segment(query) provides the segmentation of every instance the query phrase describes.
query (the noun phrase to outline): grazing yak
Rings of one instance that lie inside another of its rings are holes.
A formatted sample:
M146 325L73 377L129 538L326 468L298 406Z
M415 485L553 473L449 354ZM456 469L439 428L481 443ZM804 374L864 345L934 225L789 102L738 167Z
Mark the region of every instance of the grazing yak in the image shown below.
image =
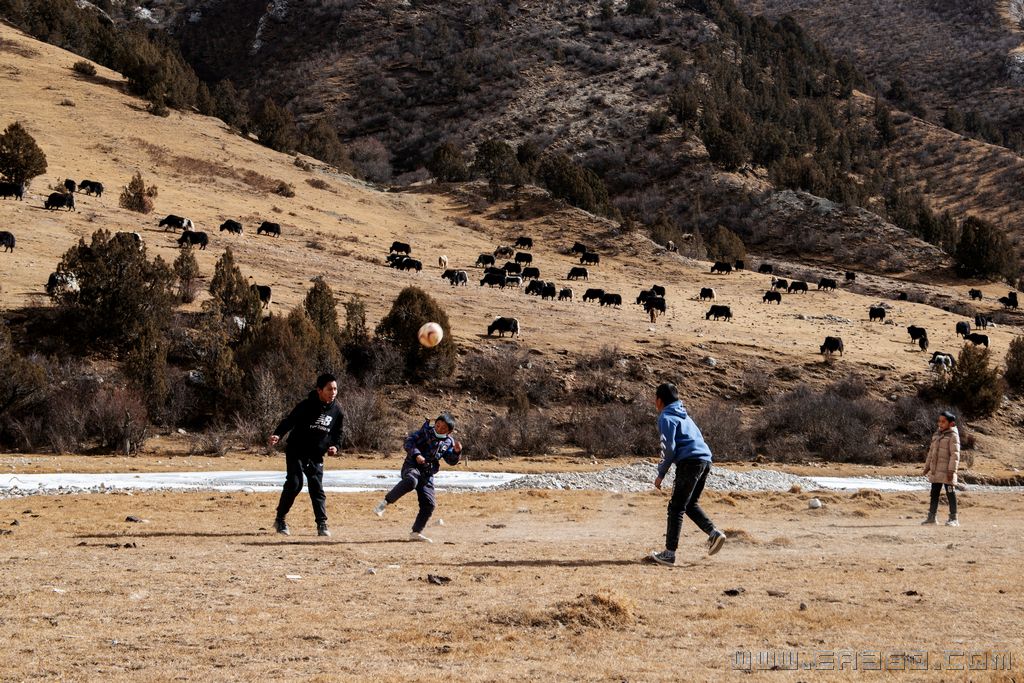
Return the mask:
M76 182L71 179L65 179L63 184L66 191L70 194L76 192L77 186Z
M257 294L264 308L270 305L271 299L271 287L266 285L251 284L251 290Z
M276 237L281 237L281 227L279 223L267 221L263 221L257 230L256 234L259 235L264 233L268 235L273 235ZM408 251L404 253L408 253Z
M502 267L506 274L520 274L522 270L520 264L513 262L505 262L507 263Z
M780 305L781 303L782 297L780 292L770 290L765 292L764 296L762 298L762 303L769 303L774 302Z
M526 285L525 292L526 295L531 295L540 296L543 292L545 284L542 280L533 280Z
M101 182L89 180L82 180L78 186L78 190L80 193L84 193L88 195L94 195L101 198L105 187Z
M972 300L983 300L983 292L978 289L969 289L969 295Z
M411 255L411 246L407 243L402 242L398 241L393 241L388 253L403 253L407 255Z
M788 293L799 292L803 293L807 293L808 289L808 284L804 281L792 281L787 290Z
M541 275L540 271L538 267L527 267L522 270L522 275L524 279L533 279L535 280L540 279Z
M523 236L519 236L514 243L514 248L533 249L533 240L531 237Z
M593 300L600 301L603 296L605 295L605 291L603 289L595 288L588 288L585 292L582 298L583 301L586 302Z
M517 288L522 285L522 278L517 275L507 275L505 279L504 287L510 287Z
M777 290L781 289L784 290L788 289L789 285L787 280L781 278L777 279L773 277L771 284L773 290Z
M975 314L975 327L981 329L987 329L990 324L992 323L991 318L980 314Z
M965 339L975 345L984 345L987 349L989 345L989 336L976 333L970 333Z
M717 261L712 266L710 270L711 273L719 273L726 274L731 273L733 269L732 264L727 262Z
M902 301L908 301L909 299L908 294L905 292L899 292L897 298L897 300Z
M448 269L448 258L445 254L438 257L438 266L443 269Z
M745 262L742 260L736 259L734 265L735 270L739 271L745 269Z
M767 263L761 263L757 271L762 274L773 274L774 270L774 265Z
M856 280L856 273L851 271L846 271L845 274L845 280L848 282L852 282Z
M644 302L644 308L646 312L650 313L652 310L661 313L665 313L667 309L667 304L664 297L656 296L650 298Z
M220 232L227 231L232 234L243 234L243 227L241 223L234 220L229 219L223 222L219 228Z
M422 262L416 259L407 257L396 264L396 268L403 271L414 270L418 272L422 271Z
M23 200L26 186L24 182L19 183L7 182L0 182L0 198L8 198L12 197L18 200Z
M167 216L159 222L158 227L163 227L167 230L181 230L186 231L193 230L194 228L193 222L188 218L171 214Z
M818 290L831 291L835 291L838 286L837 280L830 278L820 278L817 288Z
M956 323L955 327L955 331L956 335L964 338L971 333L971 327L969 322L961 321Z
M570 253L579 254L585 253L589 251L588 246L578 241L575 242L570 251Z
M553 301L556 297L557 291L556 285L552 282L545 282L542 290L541 295L542 300L546 300L549 299Z
M0 247L3 247L4 252L13 252L15 248L15 236L10 231L0 231Z
M558 294L558 300L561 301L566 300L573 301L573 290L570 288L561 288Z
M587 268L581 267L572 267L569 272L567 276L567 280L576 280L580 279L587 280L589 279L589 273Z
M486 274L495 274L504 277L506 274L505 270L502 268L492 266L485 269L484 272Z
M620 294L611 293L607 293L600 297L600 304L602 307L607 306L612 306L621 307L622 302L622 298Z
M199 245L200 250L205 250L209 241L207 233L189 230L185 230L177 241L179 247Z
M929 345L929 341L926 333L917 339L919 347L922 352L927 352Z
M699 295L699 301L713 300L717 297L713 288L701 288Z
M493 253L495 257L512 257L515 251L512 247L508 246L500 246L495 249Z
M650 297L656 296L653 291L649 290L641 290L637 296L635 301L636 305L643 305Z
M873 321L877 320L880 322L884 322L886 315L886 310L882 307L869 307L869 321Z
M445 270L441 277L448 280L452 286L462 285L464 286L468 286L468 272L461 270L448 269L450 270Z
M666 291L665 287L655 284L649 289L657 296L661 296L662 297L666 296Z
M673 253L677 252L678 248L674 241L670 240L666 243L666 250Z
M1018 309L1018 301L1016 292L1009 292L1007 295L998 299L998 302L1004 306L1004 308Z
M499 337L503 337L506 332L511 334L513 338L519 333L520 327L518 319L505 317L498 317L488 326L487 335L490 336L495 332L499 332Z
M61 208L65 208L77 211L73 195L59 192L55 192L50 194L44 204L44 208L48 210L53 210Z
M495 258L492 254L482 253L478 256L477 262L473 265L480 267L493 266L495 263Z
M599 254L591 252L586 252L580 256L580 261L581 265L598 265L600 262L600 258Z
M704 318L707 320L713 317L716 320L723 318L727 321L731 320L732 315L730 307L725 305L712 305Z
M480 286L486 285L492 288L497 285L504 289L505 283L505 276L504 271L500 273L485 273L484 277L480 281Z
M844 349L844 345L842 339L839 337L826 336L824 342L820 347L820 353L823 355L831 355L837 352L842 356Z
M533 259L532 254L525 252L516 252L514 260L517 264L528 264L532 263Z
M935 371L951 371L955 366L955 359L951 354L938 351L934 352L929 363Z
M927 333L925 328L912 325L906 328L912 342L918 341L922 337L926 337Z

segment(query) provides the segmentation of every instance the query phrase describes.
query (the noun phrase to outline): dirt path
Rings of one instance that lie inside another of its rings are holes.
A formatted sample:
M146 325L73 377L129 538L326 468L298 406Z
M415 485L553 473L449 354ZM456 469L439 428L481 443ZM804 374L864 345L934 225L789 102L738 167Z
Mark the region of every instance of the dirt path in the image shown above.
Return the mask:
M328 502L334 538L316 539L307 500L301 498L290 517L294 535L286 539L269 533L275 495L177 494L87 496L0 501L0 551L0 640L0 680L55 679L356 680L711 680L733 678L736 651L928 651L934 666L946 650L1013 652L1016 677L1024 660L1021 607L1013 597L1019 586L1024 513L1008 496L962 495L961 529L919 527L925 504L923 494L824 494L822 510L807 510L806 494L706 494L706 511L732 538L721 554L708 559L692 526L686 528L677 569L641 565L635 560L659 545L664 519L665 495L518 491L486 494L441 494L438 515L446 525L427 527L436 542L428 545L404 542L415 507L405 499L381 521L368 512L375 495L334 495ZM807 680L807 672L770 672L765 680ZM937 680L935 671L904 675L906 680ZM451 578L445 586L426 582L428 573ZM1011 680L978 671L971 680ZM128 514L148 521L126 524Z

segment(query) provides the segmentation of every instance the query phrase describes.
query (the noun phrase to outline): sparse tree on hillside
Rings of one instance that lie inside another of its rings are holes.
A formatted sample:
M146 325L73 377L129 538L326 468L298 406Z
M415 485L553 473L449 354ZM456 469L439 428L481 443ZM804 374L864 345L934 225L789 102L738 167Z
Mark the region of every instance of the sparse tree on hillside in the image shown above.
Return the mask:
M1003 383L996 368L990 366L991 355L989 349L965 344L950 375L941 388L940 394L942 398L958 406L968 418L977 418L990 416L998 409L1002 402L1004 391Z
M507 185L518 187L526 183L526 176L518 160L515 150L505 141L492 138L481 143L477 150L473 166L473 173L488 180L492 197L499 198L503 196L502 186Z
M707 251L709 258L718 261L732 261L745 258L745 247L742 240L734 233L726 227L720 225L715 228L707 242Z
M312 288L308 291L303 304L305 312L315 331L315 358L318 372L332 372L338 376L342 373L344 365L340 349L341 332L338 325L337 308L337 301L330 287L322 277L316 277Z
M298 131L293 117L290 111L277 105L269 96L262 101L252 118L252 125L262 144L277 151L289 152L294 150L299 140Z
M874 122L877 134L882 145L887 147L896 139L896 129L892 119L891 113L888 107L880 101L876 100Z
M565 200L572 205L593 213L608 215L611 210L607 191L601 179L592 171L576 164L567 155L560 153L547 153L540 161L537 172L538 179L554 196Z
M378 138L364 138L355 141L349 145L349 151L356 174L360 177L376 183L386 183L391 181L392 177L391 155L387 147Z
M249 113L245 100L236 89L232 82L228 80L222 80L216 84L212 93L215 104L215 115L231 127L244 133L248 131L249 125Z
M246 332L252 333L262 319L262 304L257 293L252 288L252 284L245 279L235 262L233 253L229 247L225 251L215 264L215 269L209 288L215 308L222 317L241 316L246 323Z
M146 186L140 172L136 172L129 184L123 189L119 199L119 204L123 208L145 214L151 213L154 208L153 199L159 195L156 185Z
M1011 279L1015 278L1018 271L1018 264L1015 250L1001 230L994 225L977 217L969 216L962 223L955 255L957 272L963 277L977 277L1000 276Z
M461 182L467 180L469 176L469 171L460 149L454 143L444 142L435 151L427 168L439 182Z
M182 249L173 264L173 270L177 283L179 299L184 303L192 303L195 299L197 291L197 280L200 274L199 267L192 249Z
M403 357L405 377L412 381L421 382L432 379L445 379L455 371L457 348L451 336L451 330L447 314L438 302L421 289L411 286L403 289L395 300L389 313L381 320L376 330L377 338L396 347ZM418 341L417 334L421 326L428 322L435 322L443 328L444 336L440 344L431 349L423 347Z
M52 295L64 315L66 324L78 331L78 337L91 347L111 346L122 350L130 347L148 330L165 331L171 314L173 298L172 287L174 278L171 269L158 257L150 263L131 235L125 233L113 234L100 229L94 233L89 244L82 240L64 255L57 269L58 274L77 283L77 288L63 288Z
M12 122L0 136L0 173L8 182L19 183L26 182L39 175L45 173L47 166L46 156L35 140L19 122Z
M1019 393L1024 391L1024 337L1016 336L1010 342L1005 360L1006 366L1004 377L1010 388Z
M138 396L144 397L149 418L154 421L159 421L170 392L167 357L169 346L166 334L151 324L145 327L130 349L125 360L125 373L137 391Z
M341 171L349 173L353 171L352 161L347 150L341 141L336 131L325 118L320 118L304 133L301 145L302 152L325 163L333 166Z

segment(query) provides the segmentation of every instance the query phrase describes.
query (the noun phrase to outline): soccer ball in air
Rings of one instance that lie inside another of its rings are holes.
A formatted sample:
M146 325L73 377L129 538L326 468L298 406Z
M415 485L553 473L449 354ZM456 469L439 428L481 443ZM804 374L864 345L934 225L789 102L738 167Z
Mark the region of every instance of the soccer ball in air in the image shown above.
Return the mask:
M432 348L436 346L442 341L444 334L440 325L433 322L427 322L418 330L418 339L421 345L427 348Z

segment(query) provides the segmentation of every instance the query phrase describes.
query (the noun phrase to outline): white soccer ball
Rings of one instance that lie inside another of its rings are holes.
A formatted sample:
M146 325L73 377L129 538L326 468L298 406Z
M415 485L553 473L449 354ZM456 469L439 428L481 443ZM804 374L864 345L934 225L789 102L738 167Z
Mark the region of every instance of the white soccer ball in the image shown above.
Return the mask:
M438 324L434 322L427 322L418 330L418 339L421 345L427 348L432 348L438 345L442 340L444 335L442 327Z

